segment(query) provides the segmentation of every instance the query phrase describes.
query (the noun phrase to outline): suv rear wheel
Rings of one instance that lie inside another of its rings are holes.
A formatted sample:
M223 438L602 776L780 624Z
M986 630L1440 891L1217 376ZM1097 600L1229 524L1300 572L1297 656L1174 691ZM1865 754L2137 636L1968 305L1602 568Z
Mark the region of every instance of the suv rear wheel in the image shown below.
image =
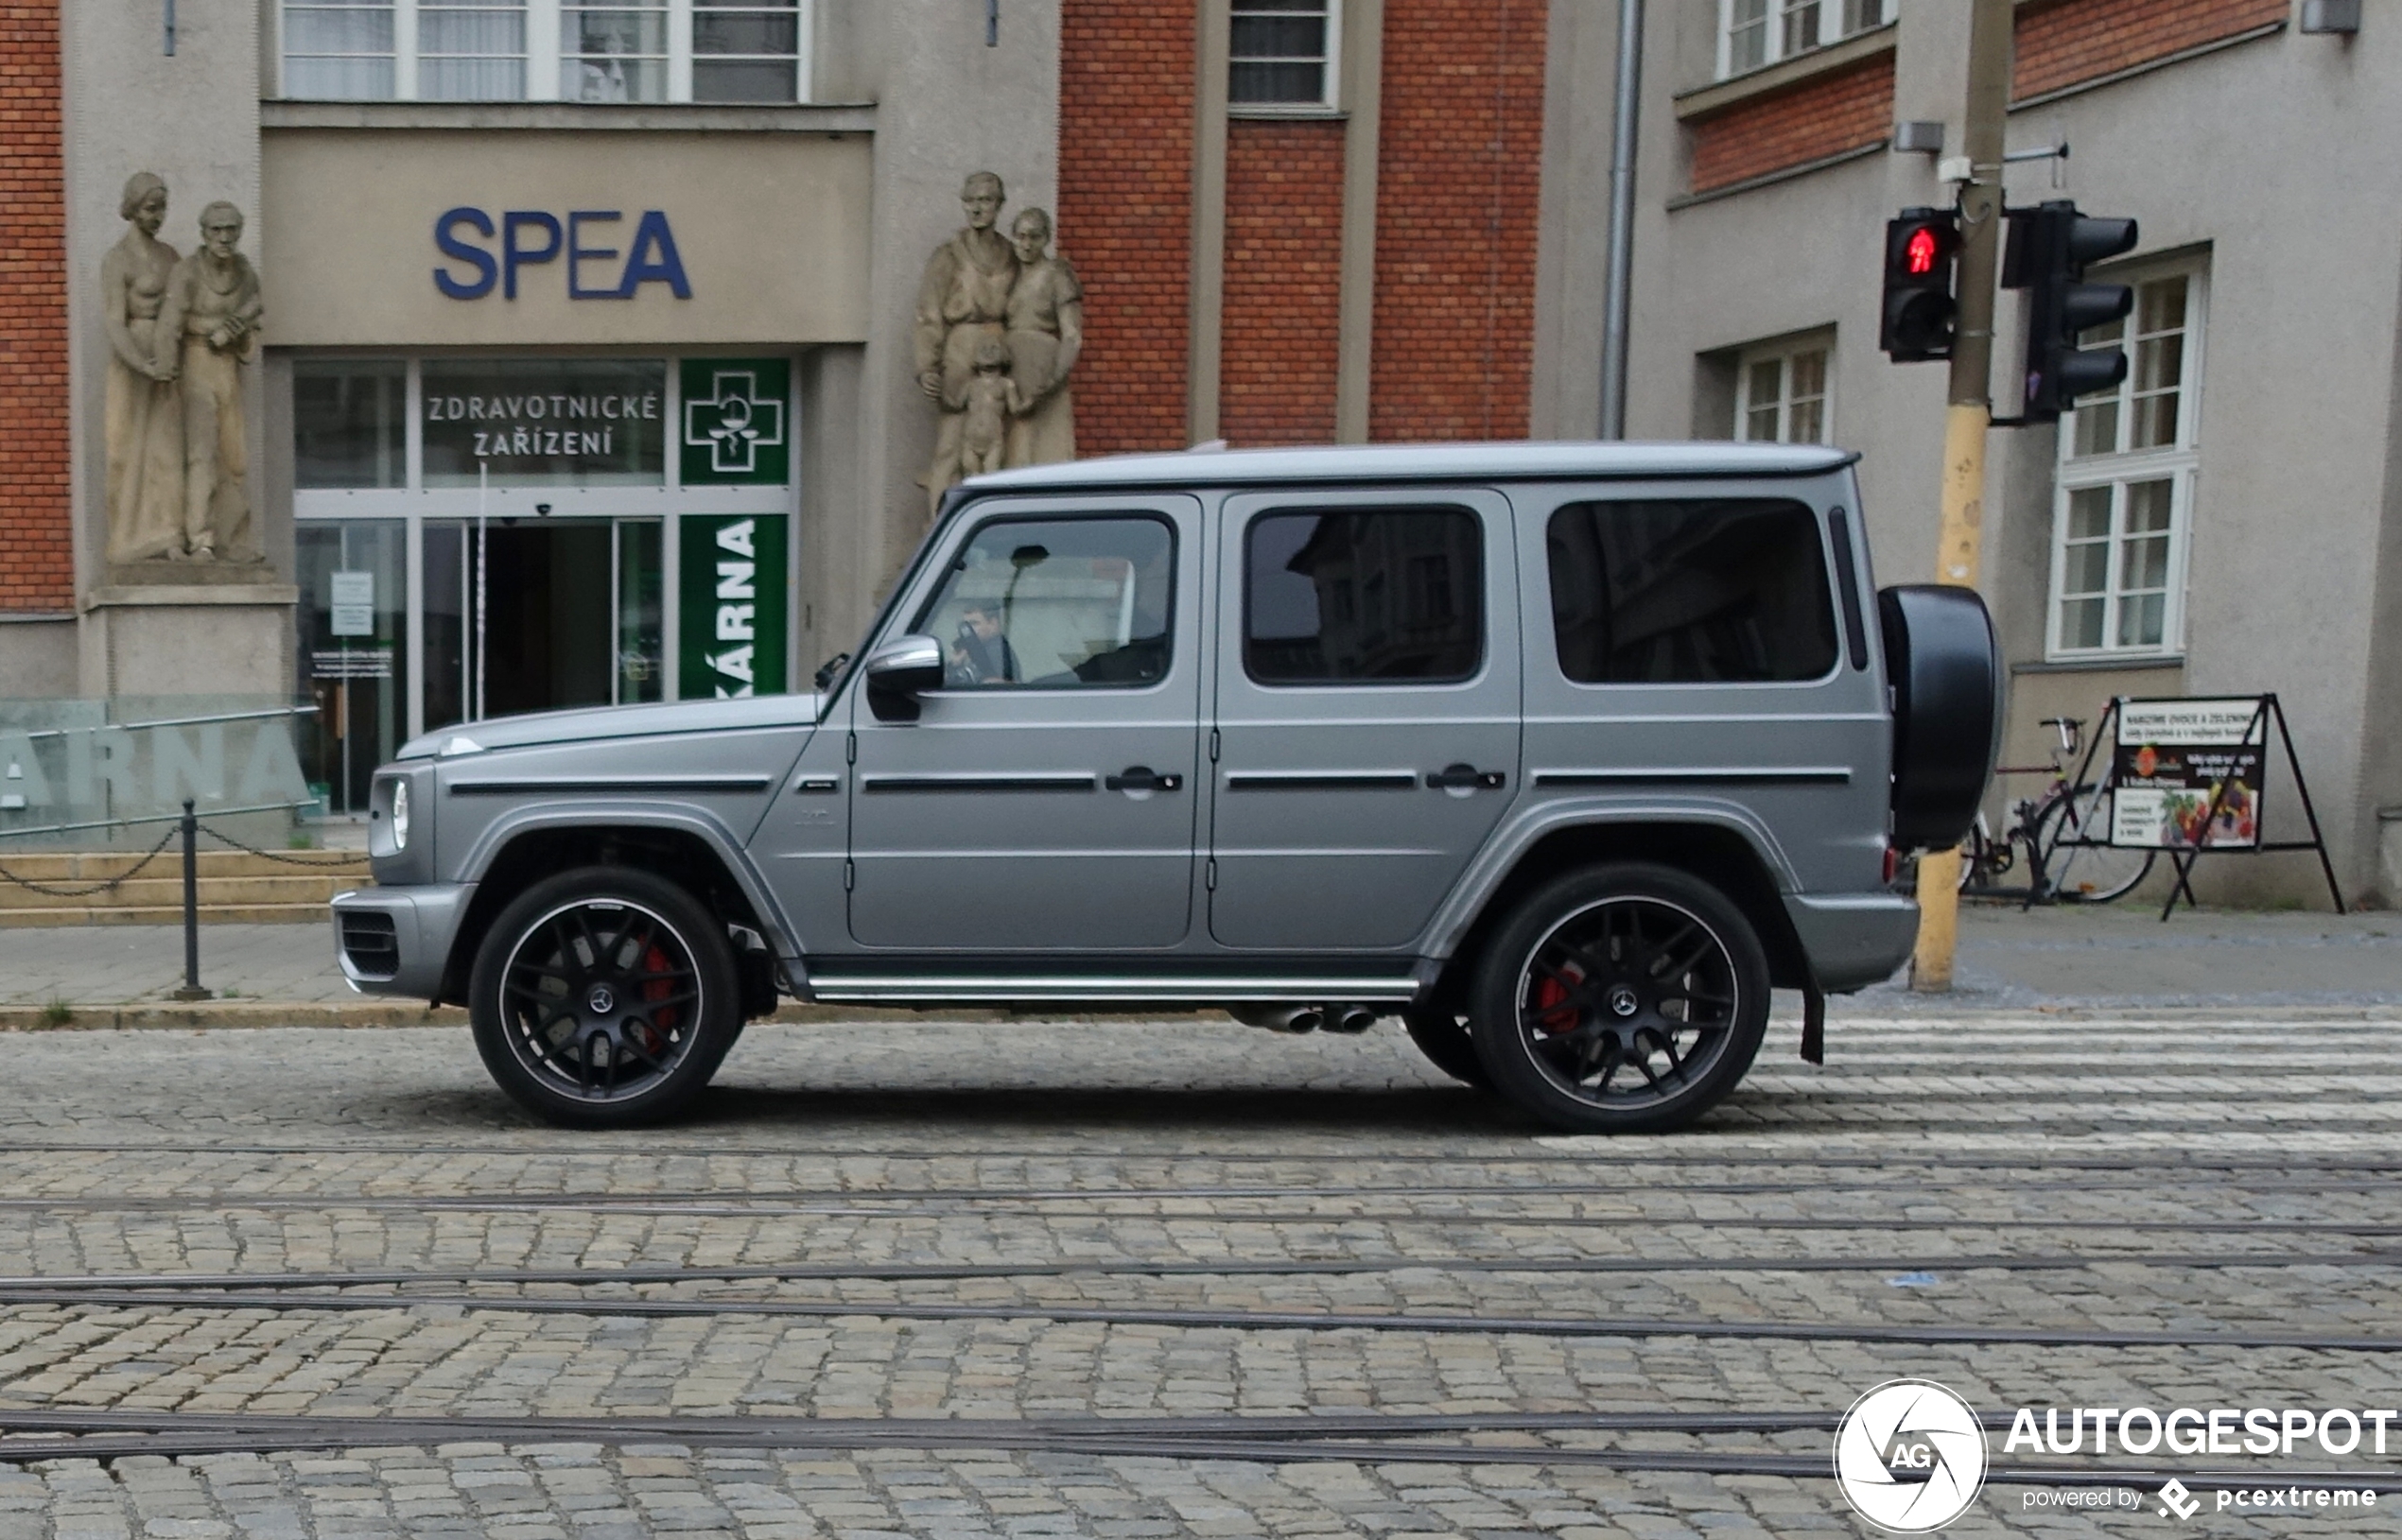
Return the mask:
M1721 1099L1745 1075L1762 1041L1770 1001L1765 949L1742 911L1711 884L1665 866L1624 862L1574 873L1546 885L1524 900L1495 935L1478 969L1472 995L1472 1032L1480 1059L1496 1091L1554 1128L1581 1133L1653 1132L1683 1126Z
M497 1082L519 1103L551 1122L577 1127L622 1127L658 1120L681 1109L705 1087L742 1028L740 981L725 928L683 889L653 874L631 868L592 866L539 881L505 908L482 940L470 980L471 1021L479 1053Z

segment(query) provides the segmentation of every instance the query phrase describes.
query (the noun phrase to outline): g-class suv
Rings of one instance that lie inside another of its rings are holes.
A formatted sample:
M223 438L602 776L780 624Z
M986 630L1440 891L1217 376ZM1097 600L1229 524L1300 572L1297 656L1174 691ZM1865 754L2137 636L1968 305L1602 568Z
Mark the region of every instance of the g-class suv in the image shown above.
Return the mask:
M923 1008L1220 1008L1262 1027L1354 1031L1394 1014L1434 1064L1562 1130L1639 1132L1684 1125L1730 1093L1761 1046L1773 986L1802 992L1804 1056L1819 1055L1825 996L1888 978L1912 948L1916 906L1890 886L1897 852L1955 842L1971 822L1994 762L2000 674L1991 621L1968 590L1872 587L1851 455L1818 447L1681 443L1342 448L1132 457L1007 471L959 486L860 649L821 671L818 694L583 710L474 722L413 740L374 780L370 848L377 886L334 902L341 965L358 990L467 1005L482 1059L511 1096L554 1122L603 1127L668 1116L704 1088L744 1028L779 998Z

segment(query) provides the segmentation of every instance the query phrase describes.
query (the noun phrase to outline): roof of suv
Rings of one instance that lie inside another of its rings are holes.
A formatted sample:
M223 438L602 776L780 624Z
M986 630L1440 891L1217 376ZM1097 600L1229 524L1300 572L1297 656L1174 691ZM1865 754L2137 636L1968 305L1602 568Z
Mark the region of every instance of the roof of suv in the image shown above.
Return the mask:
M1717 441L1624 442L1521 441L1416 445L1361 445L1129 455L1019 468L969 478L963 487L974 493L1032 489L1088 488L1204 482L1219 485L1347 480L1543 479L1811 475L1837 469L1857 459L1854 452L1821 446Z

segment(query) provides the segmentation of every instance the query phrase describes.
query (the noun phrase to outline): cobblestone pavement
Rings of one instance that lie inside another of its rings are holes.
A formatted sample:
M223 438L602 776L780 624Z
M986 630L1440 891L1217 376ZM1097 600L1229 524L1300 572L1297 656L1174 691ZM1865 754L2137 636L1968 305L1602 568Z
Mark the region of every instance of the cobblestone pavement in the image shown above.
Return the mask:
M1832 1024L1828 1067L1800 1065L1781 1027L1744 1089L1695 1132L1638 1141L1553 1137L1438 1077L1389 1023L1360 1038L1287 1039L1210 1021L755 1025L693 1120L649 1133L570 1134L530 1124L495 1089L451 1028L0 1034L0 1536L8 1540L497 1535L518 1537L1211 1535L1727 1536L1869 1533L1827 1478L1830 1420L1874 1383L1910 1374L1943 1381L1989 1414L2052 1407L2394 1407L2400 1391L2402 1012L2377 1006L2202 1012L1906 1014L1899 1002ZM2392 1534L2402 1489L2370 1512L2195 1515L2038 1509L2007 1470L1948 1534ZM2402 1474L2402 1426L2388 1456L2106 1460L2113 1471ZM249 1445L148 1454L127 1418L151 1417L173 1437L248 1417ZM332 1448L278 1447L263 1417L358 1420ZM10 1442L80 1433L113 1456L5 1460ZM2100 1468L2091 1456L2005 1450L1988 1439L1998 1465Z

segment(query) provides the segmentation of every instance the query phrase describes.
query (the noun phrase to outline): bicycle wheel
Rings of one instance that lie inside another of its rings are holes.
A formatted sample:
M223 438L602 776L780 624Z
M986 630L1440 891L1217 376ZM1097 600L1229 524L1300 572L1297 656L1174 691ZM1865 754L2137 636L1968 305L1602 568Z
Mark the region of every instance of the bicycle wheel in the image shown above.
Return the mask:
M2150 871L2157 853L2147 848L2124 848L2078 840L2106 840L2110 832L2111 796L2105 787L2090 784L2048 797L2032 821L2030 831L2049 896L2060 901L2101 903L2116 899L2134 889Z

